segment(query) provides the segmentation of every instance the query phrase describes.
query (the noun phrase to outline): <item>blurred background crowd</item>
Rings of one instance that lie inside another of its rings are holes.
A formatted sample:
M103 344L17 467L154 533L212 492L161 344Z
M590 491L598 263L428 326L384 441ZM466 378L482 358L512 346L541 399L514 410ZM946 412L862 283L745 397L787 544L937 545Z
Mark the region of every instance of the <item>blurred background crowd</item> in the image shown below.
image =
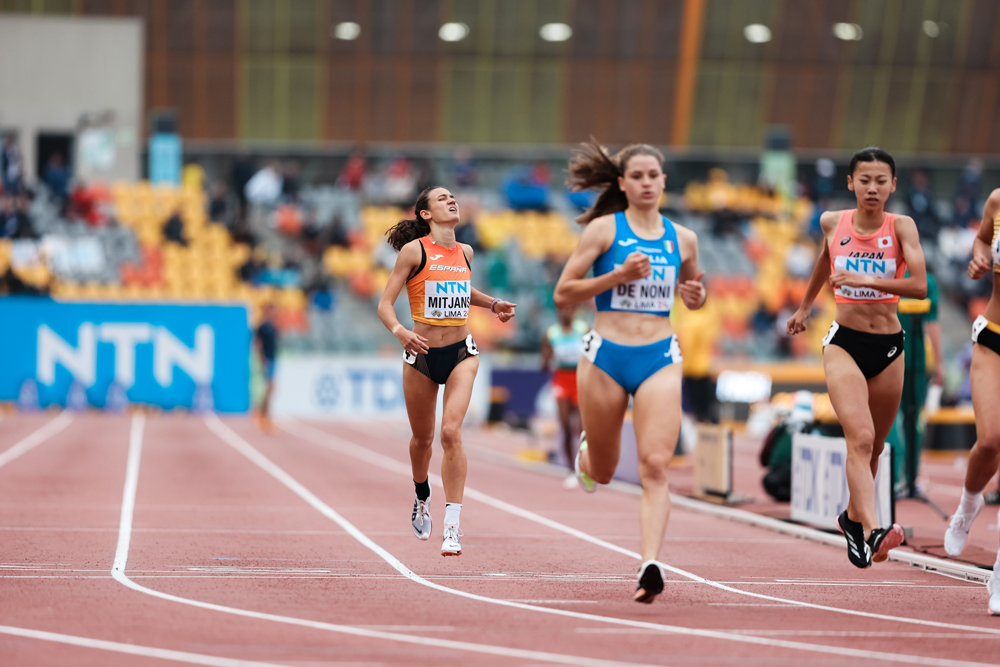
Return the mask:
M383 236L410 208L417 192L433 183L453 189L463 210L458 239L475 247L474 283L520 305L513 326L476 312L469 323L481 348L498 352L499 363L535 364L544 332L556 320L552 288L581 231L573 220L595 197L564 188L566 166L573 144L593 135L613 148L635 140L663 146L668 157L664 215L698 232L709 295L707 308L692 314L679 305L675 316L689 378L707 378L727 364L802 361L814 365L834 307L828 291L819 299L810 335L790 339L784 323L800 301L816 257L821 212L855 206L845 182L849 153L875 142L897 155L898 188L888 208L915 218L937 287L945 364L931 370L944 382L946 401L967 398L968 324L984 307L989 281L971 282L964 273L985 197L1000 181L996 54L989 37L1000 16L996 3L976 0L921 4L919 11L899 12L897 3L820 0L790 3L703 0L524 2L503 10L493 2L420 0L82 0L0 0L0 39L28 61L27 31L50 35L30 71L59 87L103 30L122 30L125 94L129 103L84 101L85 93L68 89L64 121L39 120L22 109L24 79L0 69L1 196L0 201L0 294L49 294L64 301L247 302L255 325L263 303L273 304L282 353L396 354L398 345L377 319L374 306L395 259ZM86 95L114 76L101 66L105 76L86 79Z

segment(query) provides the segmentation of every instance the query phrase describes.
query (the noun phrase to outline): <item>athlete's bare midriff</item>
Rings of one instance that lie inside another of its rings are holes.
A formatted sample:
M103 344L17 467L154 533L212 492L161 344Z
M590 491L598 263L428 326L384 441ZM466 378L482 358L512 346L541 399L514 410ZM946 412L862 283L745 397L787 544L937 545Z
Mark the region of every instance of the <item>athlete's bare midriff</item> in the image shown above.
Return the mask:
M897 303L837 303L835 320L842 326L852 329L869 333L882 334L894 334L900 331L902 327L897 314Z
M602 311L597 313L595 320L594 329L603 338L617 344L631 346L648 345L670 337L674 334L669 317L661 316L647 313L634 313L615 311Z
M427 339L429 347L433 348L444 347L465 340L470 333L468 325L454 326L448 326L432 325L418 322L414 322L413 331L414 333Z
M993 287L991 296L984 312L984 316L992 323L1000 324L1000 273L993 272Z

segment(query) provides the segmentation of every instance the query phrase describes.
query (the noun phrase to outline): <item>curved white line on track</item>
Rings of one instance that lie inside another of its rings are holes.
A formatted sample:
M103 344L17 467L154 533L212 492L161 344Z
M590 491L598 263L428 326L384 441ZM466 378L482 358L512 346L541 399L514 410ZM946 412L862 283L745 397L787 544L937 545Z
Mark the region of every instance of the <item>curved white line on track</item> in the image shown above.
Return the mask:
M806 608L874 619L955 630L1000 635L1000 629L956 624L888 615L834 607L746 591L707 579L690 572L665 564L665 569L694 582L704 584L732 593L754 598ZM280 423L281 428L297 436L336 452L348 455L388 470L412 477L412 469L406 464L357 444L300 422L285 420ZM466 486L465 495L492 507L573 536L587 542L641 561L641 554L588 534L584 532L478 491ZM430 474L429 479L437 486L442 487L440 476Z
M664 667L661 665L645 665L481 644L416 636L369 629L363 627L340 625L242 609L176 596L151 589L134 582L125 575L127 563L142 449L144 418L140 413L133 418L121 515L119 540L111 573L115 580L127 587L150 596L199 608L246 617L373 639L378 639L479 653L539 662L596 667ZM216 431L223 439L259 465L265 463L284 476L283 483L299 484L278 468L226 427L215 417L207 423L220 425L225 431ZM238 448L222 436L227 431L240 442ZM360 536L356 529L344 520L339 519L347 526ZM330 513L339 518L333 510L327 507ZM438 587L448 592L452 589ZM306 494L312 495L299 485Z
M72 414L64 410L57 416L29 435L0 454L0 468L37 446L66 427L73 419Z
M243 660L144 646L36 630L0 625L0 634L4 634L94 649L161 659L191 664L204 665L212 667L286 667L278 664Z
M223 423L218 417L213 414L206 417L206 425L221 439L284 485L322 514L336 523L353 537L409 579L432 589L480 602L601 623L656 630L666 633L714 639L863 659L942 667L986 667L986 663L979 663L921 656L862 650L845 647L811 644L800 642L742 635L733 633L647 622L531 605L483 596L443 586L427 580L413 572L391 554L373 541L343 517ZM586 664L582 658L576 664Z

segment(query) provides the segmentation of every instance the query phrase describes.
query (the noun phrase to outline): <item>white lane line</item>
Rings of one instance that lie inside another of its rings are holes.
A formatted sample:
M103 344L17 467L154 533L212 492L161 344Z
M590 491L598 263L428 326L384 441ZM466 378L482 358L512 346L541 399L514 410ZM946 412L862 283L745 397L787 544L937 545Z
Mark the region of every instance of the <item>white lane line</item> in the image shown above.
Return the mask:
M174 661L178 662L216 667L285 667L275 663L241 660L144 646L36 630L0 625L0 633L33 639L114 652Z
M746 630L732 629L727 631L738 634L766 636L779 635L826 637L924 639L971 639L996 640L996 636L985 634L953 633L889 632L800 630ZM599 628L577 627L574 632L581 634L657 634L653 631L627 628Z
M111 573L113 578L124 586L150 596L199 608L251 618L363 637L472 652L549 663L595 667L664 667L581 657L468 642L416 636L370 629L364 627L340 625L242 609L176 596L151 589L134 582L125 574L142 449L143 420L139 414L139 419L134 419L131 433L118 545ZM213 416L207 421L210 426L221 427L223 435L227 431L240 442L255 463L269 465L285 477L280 481L297 485L293 479L271 463ZM361 535L352 525L340 519L352 535ZM448 592L452 589L427 583ZM332 515L340 518L333 510L327 507ZM519 605L529 609L543 609L523 605ZM312 495L300 485L304 493Z
M125 483L122 502L118 541L111 575L117 579L117 574L123 574L127 564L132 527L142 447L145 418L142 413L134 414L131 426Z
M321 513L350 533L362 544L374 552L408 578L427 587L461 597L497 605L597 622L659 630L666 633L732 641L781 648L875 660L893 661L942 667L967 667L984 664L963 661L814 644L741 635L719 631L646 622L531 605L483 596L433 583L413 572L391 554L372 540L232 430L213 414L205 418L209 428L228 444L283 484Z
M971 626L888 615L834 607L773 596L738 589L665 564L665 569L694 582L704 584L736 594L779 603L849 615L947 629L990 633L1000 635L1000 629ZM412 472L409 466L389 457L302 423L283 420L280 424L281 428L299 437L341 454L345 454L391 471L403 474L412 479ZM493 497L466 486L464 495L495 508L576 537L582 540L641 561L640 554ZM437 486L443 488L439 476L431 474L428 478Z
M0 468L37 446L66 427L73 419L72 414L63 410L60 414L32 433L0 454Z

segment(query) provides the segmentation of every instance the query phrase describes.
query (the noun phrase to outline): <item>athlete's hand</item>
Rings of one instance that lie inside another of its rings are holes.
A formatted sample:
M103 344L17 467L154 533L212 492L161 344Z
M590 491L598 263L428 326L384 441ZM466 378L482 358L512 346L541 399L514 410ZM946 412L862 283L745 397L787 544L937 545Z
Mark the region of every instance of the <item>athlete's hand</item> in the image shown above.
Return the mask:
M799 309L787 323L787 333L790 335L795 335L806 330L806 323L810 316L810 312Z
M694 280L688 280L683 282L678 285L678 291L686 307L692 310L696 310L702 306L706 298L706 290L702 282L705 272L701 270Z
M398 326L396 331L394 332L397 338L405 350L410 354L414 356L420 353L427 353L429 349L429 345L427 339L418 335L402 326Z
M974 255L968 266L968 274L971 279L976 280L980 279L991 269L992 265L991 259L989 258L977 256Z
M500 322L505 323L515 316L515 312L516 304L504 301L499 301L494 306L493 310Z
M830 285L835 291L844 286L855 288L871 288L873 284L871 276L861 275L848 272L838 272L830 276Z
M636 251L628 255L625 261L617 270L618 276L621 283L626 283L645 278L652 274L649 255Z

